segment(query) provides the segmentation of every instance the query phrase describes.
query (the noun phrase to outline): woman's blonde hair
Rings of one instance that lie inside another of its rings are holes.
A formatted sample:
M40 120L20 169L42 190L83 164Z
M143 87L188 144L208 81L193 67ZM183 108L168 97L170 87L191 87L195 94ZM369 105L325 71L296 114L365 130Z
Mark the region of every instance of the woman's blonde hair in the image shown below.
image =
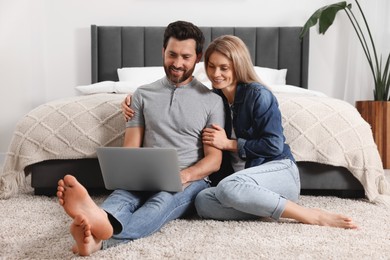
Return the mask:
M204 58L205 68L207 72L207 67L211 53L218 52L226 57L232 61L235 75L237 82L245 83L258 82L264 84L254 70L252 61L247 47L243 41L239 38L235 36L229 35L223 35L213 40L208 47L205 52Z

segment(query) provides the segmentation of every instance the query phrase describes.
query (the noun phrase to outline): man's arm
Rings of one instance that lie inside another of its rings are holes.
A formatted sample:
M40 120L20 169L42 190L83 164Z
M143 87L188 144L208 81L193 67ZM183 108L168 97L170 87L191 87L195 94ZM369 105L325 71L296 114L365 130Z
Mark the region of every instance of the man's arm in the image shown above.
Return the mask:
M180 174L181 174L181 179L183 184L193 181L202 179L214 172L218 171L220 167L222 160L222 151L218 149L208 145L204 145L203 148L205 156L199 161L194 165L182 170Z
M125 132L125 136L124 140L123 147L141 147L144 133L144 128L142 127L128 127Z

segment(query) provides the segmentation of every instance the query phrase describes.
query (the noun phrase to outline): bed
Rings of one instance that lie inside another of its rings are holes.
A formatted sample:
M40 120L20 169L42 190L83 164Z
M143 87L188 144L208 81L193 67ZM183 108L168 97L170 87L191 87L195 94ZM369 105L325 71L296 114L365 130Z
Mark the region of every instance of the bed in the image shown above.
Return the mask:
M126 76L151 81L146 75L151 75L158 70L161 74L162 59L161 52L164 27L104 26L91 25L92 80L91 85L78 88L84 95L52 101L39 106L22 118L16 127L4 165L0 181L0 198L10 197L26 185L26 176L31 174L31 185L37 195L53 195L56 189L57 181L67 173L72 173L92 192L105 191L99 165L96 157L96 146L122 146L125 123L120 110L120 103L128 92L135 90L139 82L130 82L124 79ZM360 116L354 107L343 101L316 94L308 89L308 68L309 38L299 39L300 27L201 27L206 39L205 47L215 37L225 34L233 34L243 39L249 49L255 66L262 69L262 76L270 80L275 76L275 83L272 87L279 101L286 138L298 163L302 186L302 194L343 196L348 197L367 197L369 201L381 202L388 200L389 189L385 177L380 157L373 139L370 127ZM121 76L118 68L130 69L132 76L123 71ZM280 83L274 73L279 76L284 71L284 77ZM200 71L196 77L203 77Z

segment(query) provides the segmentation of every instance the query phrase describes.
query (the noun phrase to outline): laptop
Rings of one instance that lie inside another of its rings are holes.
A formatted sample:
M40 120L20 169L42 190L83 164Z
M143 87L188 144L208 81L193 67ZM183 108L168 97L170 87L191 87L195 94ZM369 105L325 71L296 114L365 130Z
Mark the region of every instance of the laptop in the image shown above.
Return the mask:
M178 159L176 150L172 148L137 148L115 147L99 147L97 150L97 155L106 189L111 190L119 189L133 191L158 191L181 192L183 188L180 177L180 171L178 163Z

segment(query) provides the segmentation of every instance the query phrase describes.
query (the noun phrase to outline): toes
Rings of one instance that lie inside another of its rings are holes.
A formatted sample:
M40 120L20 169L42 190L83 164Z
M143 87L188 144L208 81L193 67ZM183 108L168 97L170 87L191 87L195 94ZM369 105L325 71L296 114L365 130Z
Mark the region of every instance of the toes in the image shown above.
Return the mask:
M58 191L56 194L58 199L59 199L61 205L63 205L64 201L64 195L62 191Z
M84 235L87 237L92 235L91 230L91 226L89 225L85 225L84 228Z
M63 179L60 179L57 184L59 185L57 186L64 186L64 182Z
M91 238L93 237L89 236L85 236L83 241L86 245L87 244L91 242Z
M77 182L76 178L74 176L70 175L65 175L67 176L63 176L65 177L63 178L65 186L73 187Z

